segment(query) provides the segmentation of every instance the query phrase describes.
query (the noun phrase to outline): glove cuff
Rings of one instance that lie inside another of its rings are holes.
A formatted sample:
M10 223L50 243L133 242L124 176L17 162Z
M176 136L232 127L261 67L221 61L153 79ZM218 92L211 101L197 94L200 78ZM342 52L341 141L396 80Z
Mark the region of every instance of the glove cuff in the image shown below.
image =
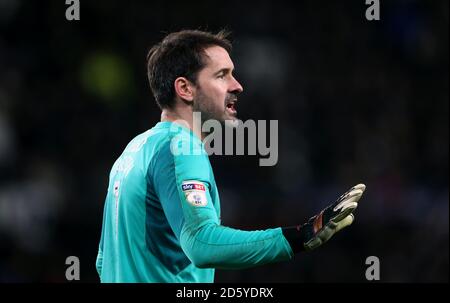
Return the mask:
M313 227L311 224L307 223L306 224L288 227L283 227L282 230L284 236L290 244L291 248L294 253L298 253L306 250L304 243L308 242L312 238L314 234Z

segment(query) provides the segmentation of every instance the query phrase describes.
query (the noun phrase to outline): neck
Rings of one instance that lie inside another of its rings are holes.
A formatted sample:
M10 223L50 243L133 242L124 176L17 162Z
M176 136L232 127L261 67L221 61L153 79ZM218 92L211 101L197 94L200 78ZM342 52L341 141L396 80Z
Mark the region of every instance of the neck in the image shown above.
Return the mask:
M192 130L197 137L203 140L205 136L201 131L201 121L194 121L194 116L191 110L182 111L178 111L175 109L163 109L161 115L161 122L173 122L181 125Z

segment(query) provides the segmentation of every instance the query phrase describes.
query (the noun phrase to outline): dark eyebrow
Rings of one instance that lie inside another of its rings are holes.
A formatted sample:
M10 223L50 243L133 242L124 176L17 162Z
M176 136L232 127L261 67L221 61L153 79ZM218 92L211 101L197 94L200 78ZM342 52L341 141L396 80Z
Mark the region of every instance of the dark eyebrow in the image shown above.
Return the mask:
M227 74L229 71L230 73L234 70L231 68L223 68L218 71L214 73L214 75L218 75L222 73Z

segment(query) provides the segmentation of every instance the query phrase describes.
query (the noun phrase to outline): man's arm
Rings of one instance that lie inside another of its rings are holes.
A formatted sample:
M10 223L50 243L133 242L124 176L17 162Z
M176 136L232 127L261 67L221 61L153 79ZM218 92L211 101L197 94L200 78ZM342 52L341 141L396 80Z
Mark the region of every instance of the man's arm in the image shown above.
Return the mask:
M182 249L194 265L201 268L209 267L218 268L243 268L290 259L293 255L292 249L283 234L281 228L270 229L258 231L244 231L221 226L210 195L210 188L213 177L210 173L210 166L207 154L195 155L173 155L170 148L170 140L161 146L150 164L148 176L160 200L163 210L174 233L180 242ZM192 189L196 183L197 188Z
M279 228L262 231L242 231L214 224L209 224L191 232L187 227L185 243L192 244L187 251L191 254L190 259L196 258L197 263L204 267L227 268L242 268L288 259L293 256L291 252L277 260L275 255L271 256L271 252L283 252L277 247L271 247L282 241ZM325 243L338 231L352 224L354 217L352 213L356 208L357 204L365 189L365 185L359 184L345 193L332 204L310 219L307 223L291 228L281 228L282 234L289 244L294 253L313 250ZM211 255L203 253L210 250ZM182 230L182 239L184 235ZM268 232L272 232L271 236Z
M181 155L175 156L170 152L170 141L161 148L153 164L153 183L172 229L180 241L182 248L190 260L198 267L204 268L208 267L228 269L235 269L251 267L286 260L293 257L297 241L314 238L300 237L289 229L276 228L256 231L244 231L223 226L220 223L209 192L210 187L209 162L207 155ZM317 231L317 237L331 234L327 232L332 226L336 217L328 217L328 211L326 213L322 231ZM198 184L197 189L192 191L191 186ZM298 233L303 235L306 228Z

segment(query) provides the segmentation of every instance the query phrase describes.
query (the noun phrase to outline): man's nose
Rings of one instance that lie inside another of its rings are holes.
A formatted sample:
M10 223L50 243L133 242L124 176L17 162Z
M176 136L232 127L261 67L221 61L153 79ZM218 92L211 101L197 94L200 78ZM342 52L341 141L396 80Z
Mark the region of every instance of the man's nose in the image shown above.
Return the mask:
M240 93L243 92L243 88L239 82L233 77L232 79L232 83L230 88L230 92L236 93Z

